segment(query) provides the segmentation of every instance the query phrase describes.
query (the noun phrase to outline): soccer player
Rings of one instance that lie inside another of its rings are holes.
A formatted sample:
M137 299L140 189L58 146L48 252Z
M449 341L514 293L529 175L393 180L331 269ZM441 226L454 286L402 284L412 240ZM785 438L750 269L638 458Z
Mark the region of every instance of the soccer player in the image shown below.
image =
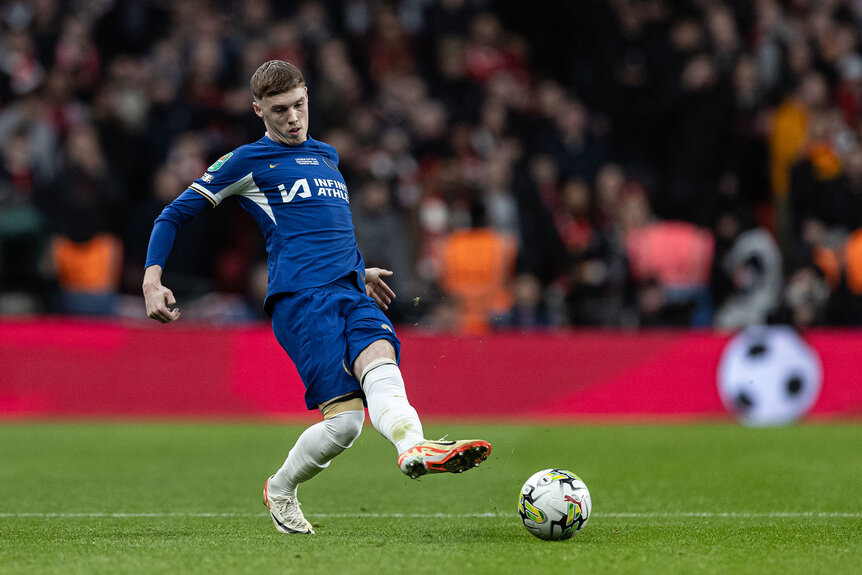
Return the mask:
M172 292L161 283L162 272L178 229L194 216L232 196L255 218L265 237L268 256L268 287L264 308L271 317L275 337L292 360L306 388L305 401L308 409L318 409L324 419L302 432L280 469L266 481L263 494L276 529L284 533L314 533L300 509L296 487L324 470L333 458L351 446L362 430L367 406L372 425L397 448L399 469L413 479L427 473L462 472L476 466L489 455L492 446L483 440L426 441L417 411L409 404L399 366L400 342L384 312L395 295L383 279L393 272L377 268L366 269L354 237L346 185L339 171L337 150L308 136L309 96L301 70L285 61L273 60L262 64L250 79L254 112L262 119L267 132L261 139L222 156L159 215L151 233L142 288L148 317L167 324L181 317Z

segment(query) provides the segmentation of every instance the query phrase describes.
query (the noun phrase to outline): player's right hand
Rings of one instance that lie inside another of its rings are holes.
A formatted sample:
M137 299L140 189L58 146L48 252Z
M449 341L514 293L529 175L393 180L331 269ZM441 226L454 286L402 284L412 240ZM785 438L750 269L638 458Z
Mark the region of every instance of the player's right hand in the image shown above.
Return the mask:
M149 284L145 283L143 287L143 291L145 299L147 316L162 323L169 323L179 318L181 314L179 309L175 307L176 301L170 289L167 288L160 284Z

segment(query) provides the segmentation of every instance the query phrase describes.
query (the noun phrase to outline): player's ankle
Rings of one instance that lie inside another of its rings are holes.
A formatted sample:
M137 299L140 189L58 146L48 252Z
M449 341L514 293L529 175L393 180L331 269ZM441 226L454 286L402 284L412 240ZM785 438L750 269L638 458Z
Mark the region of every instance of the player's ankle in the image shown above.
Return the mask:
M279 497L290 497L297 498L297 485L294 485L284 479L281 473L275 473L269 481L268 486L269 492L273 495Z
M395 445L398 451L399 456L404 453L410 450L426 441L427 440L418 435L418 438L412 438L403 440L396 443Z

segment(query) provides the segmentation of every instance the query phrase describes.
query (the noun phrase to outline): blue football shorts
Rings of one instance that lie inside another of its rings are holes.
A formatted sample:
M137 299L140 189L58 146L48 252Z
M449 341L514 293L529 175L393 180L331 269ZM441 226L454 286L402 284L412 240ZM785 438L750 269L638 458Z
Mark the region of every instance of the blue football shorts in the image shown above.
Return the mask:
M396 358L400 358L400 342L391 323L371 298L355 284L345 278L329 284L279 295L274 301L272 311L272 325L276 339L292 360L306 388L305 399L308 410L316 409L319 404L349 393L363 394L359 383L352 373L352 365L359 353L373 342L382 339L388 340L394 346Z

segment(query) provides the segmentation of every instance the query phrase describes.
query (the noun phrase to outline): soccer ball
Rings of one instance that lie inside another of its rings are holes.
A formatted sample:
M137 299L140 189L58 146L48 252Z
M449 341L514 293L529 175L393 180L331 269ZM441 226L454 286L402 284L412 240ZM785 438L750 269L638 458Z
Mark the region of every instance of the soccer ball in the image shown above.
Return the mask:
M534 474L527 480L521 489L518 507L520 517L526 529L532 534L540 539L553 541L569 539L579 532L588 521L591 509L591 497L586 484L574 473L560 469L545 469Z
M822 379L822 369L818 355L792 328L785 326L752 326L737 334L726 346L722 354L718 369L718 391L725 408L741 423L748 426L774 426L787 424L802 418L815 403L820 391Z

